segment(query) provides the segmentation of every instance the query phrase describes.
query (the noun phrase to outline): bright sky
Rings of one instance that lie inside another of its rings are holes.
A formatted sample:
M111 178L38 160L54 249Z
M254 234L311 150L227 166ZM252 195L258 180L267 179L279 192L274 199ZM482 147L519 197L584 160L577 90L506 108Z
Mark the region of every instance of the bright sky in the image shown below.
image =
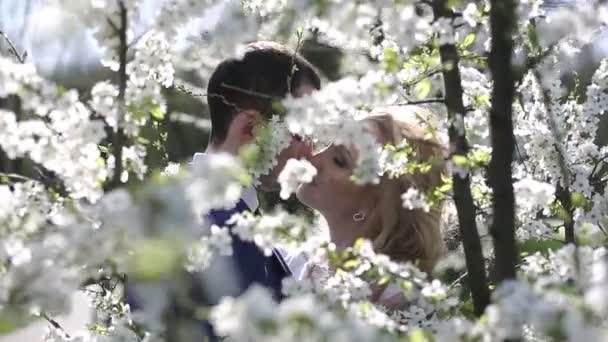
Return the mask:
M78 2L83 0L0 0L0 29L6 32L16 46L19 52L27 49L29 61L34 61L43 73L48 73L55 69L74 68L85 69L89 67L91 63L96 63L99 49L91 33L79 19L62 9L61 3L72 1ZM159 5L160 0L143 0L142 8L140 17L148 19L139 20L135 27L134 35L138 36L151 22ZM184 42L187 33L200 32L202 27L213 24L216 10L211 9L207 16L191 23L180 32L180 45Z

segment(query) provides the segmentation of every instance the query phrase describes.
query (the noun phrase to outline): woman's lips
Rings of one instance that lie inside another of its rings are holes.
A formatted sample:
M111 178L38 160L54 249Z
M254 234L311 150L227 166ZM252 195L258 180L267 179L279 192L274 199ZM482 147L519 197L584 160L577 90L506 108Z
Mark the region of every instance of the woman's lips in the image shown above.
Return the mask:
M317 177L315 175L310 183L307 184L311 186L316 186L318 185L317 181Z

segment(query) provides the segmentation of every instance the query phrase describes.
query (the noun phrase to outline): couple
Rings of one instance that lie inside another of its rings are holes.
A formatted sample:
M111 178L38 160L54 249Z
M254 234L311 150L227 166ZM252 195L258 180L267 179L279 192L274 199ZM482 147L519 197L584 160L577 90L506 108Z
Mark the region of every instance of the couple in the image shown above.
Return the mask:
M309 144L293 136L290 146L279 154L276 165L269 174L263 177L257 190L266 191L278 191L276 179L288 158L307 158L318 171L312 183L301 185L296 194L301 202L320 213L327 222L330 238L338 249L350 247L358 238L369 238L378 253L386 254L395 260L415 262L423 271L431 272L444 249L440 228L441 208L435 207L428 211L403 209L401 195L414 186L424 193L440 184L444 165L435 165L429 172L392 178L383 175L379 184L358 185L350 179L355 166L357 151L349 146L333 145L313 156ZM258 42L249 45L247 51L241 59L228 59L219 64L211 76L207 91L212 125L210 142L206 153L224 152L236 155L241 147L253 141L256 123L267 120L272 111L272 98L285 98L290 92L293 97L306 96L320 88L320 78L314 67L302 57L274 42ZM281 280L291 275L297 278L313 276L314 265L299 267L285 261L284 255L275 250L268 258L252 243L233 237L233 255L223 263L215 262L214 269L206 273L205 280L226 272L225 267L232 266L235 271L233 284L239 284L229 292L227 283L206 286L207 290L221 288L218 294L240 295L253 283L268 287L277 299L281 298ZM427 137L427 131L416 119L417 115L428 116L420 107L390 107L376 110L364 120L364 125L377 139L380 144L398 144L405 138L414 148L419 160L441 159L443 150L438 142ZM242 198L233 210L213 210L208 217L210 223L223 226L234 213L249 210L256 213L258 205L255 188L245 190ZM376 299L390 299L391 293L376 293ZM196 153L192 162L205 158L205 154Z
M276 166L260 182L258 189L246 188L241 199L232 210L212 210L206 219L209 223L224 227L234 213L247 211L258 212L257 190L266 191L280 190L276 179L288 158L307 159L317 168L317 174L312 183L301 185L296 194L301 202L320 213L327 222L331 240L339 249L349 247L359 238L369 238L378 253L386 254L395 260L416 262L423 271L430 272L443 251L443 242L439 226L441 209L436 207L428 211L403 209L401 195L413 186L424 192L439 185L444 165L434 166L430 172L393 178L384 175L378 184L357 185L350 178L358 152L349 146L333 145L314 155L309 144L294 136L289 146L279 154ZM249 45L246 53L239 59L227 59L220 63L214 71L209 81L207 94L212 126L210 141L206 152L194 154L193 163L199 162L211 153L226 153L237 155L242 147L253 142L256 124L268 119L272 111L274 99L284 98L289 94L295 97L306 96L320 88L320 78L317 71L308 61L281 45L271 42L257 42ZM297 261L290 266L277 249L268 257L252 242L243 241L233 235L233 255L228 257L215 257L209 269L196 276L195 302L200 305L216 305L223 296L240 296L250 285L257 284L268 288L278 301L282 298L281 285L284 278L292 275L297 278L314 277L314 265L307 264L303 267L295 267ZM435 141L425 137L426 130L413 119L424 109L415 107L378 109L364 121L364 125L377 139L380 144L399 144L404 138L413 146L421 161L442 155L442 147ZM405 305L398 291L391 293L379 288L369 300L383 304ZM205 323L206 335L213 339L212 327Z

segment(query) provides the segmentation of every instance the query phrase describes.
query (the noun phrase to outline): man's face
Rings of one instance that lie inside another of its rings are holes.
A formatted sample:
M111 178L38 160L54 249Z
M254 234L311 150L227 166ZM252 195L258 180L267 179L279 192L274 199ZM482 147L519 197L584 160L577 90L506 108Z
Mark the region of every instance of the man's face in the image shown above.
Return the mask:
M278 154L276 166L266 175L261 176L259 189L266 192L276 191L280 191L280 186L277 181L278 176L284 167L288 159L292 158L296 159L309 158L312 154L312 146L310 142L304 140L298 136L293 136L289 146ZM316 89L311 85L305 83L294 90L294 97L308 96Z

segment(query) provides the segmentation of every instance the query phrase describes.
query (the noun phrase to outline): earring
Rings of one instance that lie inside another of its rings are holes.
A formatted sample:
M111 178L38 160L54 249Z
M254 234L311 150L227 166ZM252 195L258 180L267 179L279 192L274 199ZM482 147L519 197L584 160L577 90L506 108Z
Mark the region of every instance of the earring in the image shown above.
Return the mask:
M355 222L363 221L365 218L366 217L364 212L363 211L359 211L352 216L354 217L352 217Z

